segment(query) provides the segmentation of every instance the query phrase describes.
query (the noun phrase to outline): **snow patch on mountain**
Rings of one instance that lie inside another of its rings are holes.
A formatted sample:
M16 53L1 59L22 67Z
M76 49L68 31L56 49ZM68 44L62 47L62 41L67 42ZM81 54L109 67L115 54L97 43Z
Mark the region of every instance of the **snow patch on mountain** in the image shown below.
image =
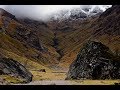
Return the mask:
M56 20L69 19L67 18L72 19L82 19L93 16L97 14L101 14L102 13L107 9L111 7L112 6L106 5L102 7L100 6L102 5L96 5L98 6L94 5L90 6L92 5L85 5L83 6L82 6L78 8L79 7L67 10L60 10L60 11L55 13L51 15L50 20Z

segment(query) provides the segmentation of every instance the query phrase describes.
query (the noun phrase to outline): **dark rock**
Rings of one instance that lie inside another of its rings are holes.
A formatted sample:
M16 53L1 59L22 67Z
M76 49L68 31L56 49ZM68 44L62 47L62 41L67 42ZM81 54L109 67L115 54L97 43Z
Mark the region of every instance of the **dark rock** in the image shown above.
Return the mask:
M76 60L70 65L69 70L67 74L67 78L65 79L120 79L120 62L119 60L115 60L115 57L109 49L109 48L104 45L103 44L99 42L89 41L90 42L86 43L84 47L83 47L78 55Z
M40 69L39 72L46 72L46 70L44 69Z
M12 59L6 58L0 58L0 74L3 75L1 74L5 75L9 75L15 77L20 78L25 80L25 82L29 82L32 81L32 75L23 65L16 61Z
M120 83L114 83L114 85L120 85Z

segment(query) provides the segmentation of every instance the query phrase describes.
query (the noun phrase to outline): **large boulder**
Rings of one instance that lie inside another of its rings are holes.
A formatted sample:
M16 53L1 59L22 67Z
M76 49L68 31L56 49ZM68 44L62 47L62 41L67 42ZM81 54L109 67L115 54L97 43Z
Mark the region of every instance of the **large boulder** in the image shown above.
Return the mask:
M0 58L0 75L8 75L18 78L22 79L26 82L28 82L32 81L32 75L23 65L16 61L12 59L6 58Z
M104 45L101 43L100 42L88 41L81 50L78 55L75 61L70 65L66 80L69 79L120 79L120 62L117 57L117 60L116 58L109 49L109 48Z

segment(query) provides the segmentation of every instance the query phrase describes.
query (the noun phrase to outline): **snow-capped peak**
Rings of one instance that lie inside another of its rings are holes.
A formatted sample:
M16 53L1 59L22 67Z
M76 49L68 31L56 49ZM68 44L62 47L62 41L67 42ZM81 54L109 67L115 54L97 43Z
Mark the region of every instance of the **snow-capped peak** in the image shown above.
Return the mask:
M98 6L94 5L90 6L92 5L85 5L87 6L76 8L75 8L67 10L62 10L58 12L53 15L52 16L51 18L55 20L68 19L68 18L73 19L81 19L93 16L97 14L103 13L104 11L110 7L110 6L105 5L104 7L101 7L101 5L96 5Z

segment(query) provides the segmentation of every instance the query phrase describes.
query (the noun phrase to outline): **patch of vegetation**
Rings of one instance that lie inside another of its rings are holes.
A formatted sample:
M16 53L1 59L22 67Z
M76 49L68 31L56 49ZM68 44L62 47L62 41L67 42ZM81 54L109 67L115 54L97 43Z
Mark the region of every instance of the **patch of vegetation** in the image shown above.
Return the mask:
M2 78L9 83L17 84L20 83L24 83L24 80L22 79L17 78L7 75L0 75L1 79Z

